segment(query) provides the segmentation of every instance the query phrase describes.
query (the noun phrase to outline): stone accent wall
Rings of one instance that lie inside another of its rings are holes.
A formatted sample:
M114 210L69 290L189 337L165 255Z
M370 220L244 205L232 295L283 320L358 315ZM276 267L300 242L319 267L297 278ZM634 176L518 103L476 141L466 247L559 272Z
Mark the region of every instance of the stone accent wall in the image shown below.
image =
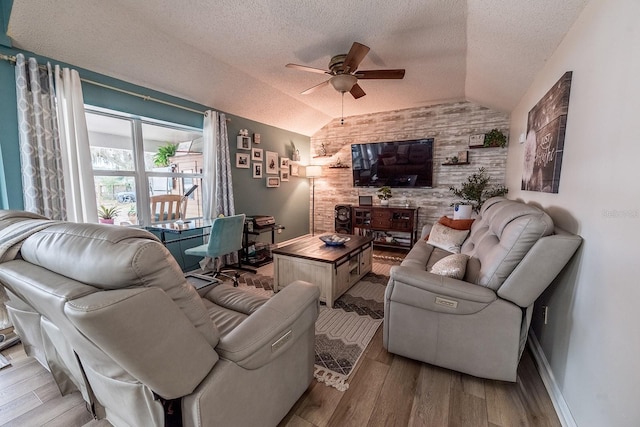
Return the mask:
M469 135L484 133L496 127L509 135L509 115L468 102L458 102L445 104L357 116L347 117L343 126L337 118L324 127L311 137L311 164L323 165L323 176L315 180L315 233L334 232L334 208L336 204L357 204L359 195L374 195L374 204L379 204L375 188L354 188L352 184L352 168L337 169L328 167L339 160L351 166L351 144L429 138L434 138L433 188L394 189L390 205L400 205L405 193L412 207L419 206L419 226L434 222L443 215L452 216L453 209L449 205L455 200L449 190L449 186L458 186L472 173L485 166L495 184L505 184L507 148L490 148L468 149ZM446 158L451 157L464 150L469 150L469 165L443 166ZM322 143L325 148L327 156L319 156Z

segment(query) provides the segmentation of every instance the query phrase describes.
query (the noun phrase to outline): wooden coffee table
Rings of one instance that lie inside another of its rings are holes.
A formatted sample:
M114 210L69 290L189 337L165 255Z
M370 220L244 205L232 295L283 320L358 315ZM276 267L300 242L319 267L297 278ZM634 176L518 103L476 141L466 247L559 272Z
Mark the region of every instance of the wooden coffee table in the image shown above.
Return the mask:
M295 280L303 280L318 285L321 290L320 300L325 302L328 307L332 307L335 300L361 279L365 274L371 271L372 265L372 237L341 235L351 238L342 246L327 246L316 236L306 237L286 246L272 250L274 266L274 291L277 292Z

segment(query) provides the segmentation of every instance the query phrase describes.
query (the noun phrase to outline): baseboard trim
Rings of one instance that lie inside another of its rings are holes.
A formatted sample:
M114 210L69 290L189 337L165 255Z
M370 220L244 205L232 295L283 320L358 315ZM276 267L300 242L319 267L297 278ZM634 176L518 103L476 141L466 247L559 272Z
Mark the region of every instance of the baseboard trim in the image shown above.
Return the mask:
M531 330L529 333L529 338L528 342L535 362L544 385L550 397L560 422L563 427L577 427L577 425L555 379L549 363L534 332Z

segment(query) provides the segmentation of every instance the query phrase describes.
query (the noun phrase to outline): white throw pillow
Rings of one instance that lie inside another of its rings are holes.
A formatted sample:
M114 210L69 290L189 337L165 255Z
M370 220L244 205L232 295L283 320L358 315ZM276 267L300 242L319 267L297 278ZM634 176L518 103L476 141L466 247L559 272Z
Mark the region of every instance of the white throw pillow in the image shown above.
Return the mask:
M453 254L439 260L432 266L431 273L454 278L460 280L464 278L467 263L469 256L465 254Z
M470 230L456 230L439 223L435 223L431 229L427 243L435 247L454 253L460 253L460 249L462 244L468 235Z

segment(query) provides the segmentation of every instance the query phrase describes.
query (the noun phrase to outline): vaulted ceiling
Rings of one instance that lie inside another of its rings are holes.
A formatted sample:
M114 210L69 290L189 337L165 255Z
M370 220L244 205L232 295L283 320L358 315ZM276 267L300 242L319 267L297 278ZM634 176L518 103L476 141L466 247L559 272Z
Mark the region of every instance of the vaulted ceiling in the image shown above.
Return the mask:
M407 69L403 80L362 80L358 83L368 95L356 100L347 93L344 98L344 116L408 108L449 101L466 100L507 112L514 107L535 76L558 45L588 0L323 0L217 0L109 0L14 0L8 33L17 47L143 86L191 100L222 111L310 136L332 119L341 116L341 95L329 85L306 96L299 93L327 79L326 75L285 68L286 63L295 63L326 70L331 56L346 53L355 40L372 48L360 65L361 70L392 68Z

